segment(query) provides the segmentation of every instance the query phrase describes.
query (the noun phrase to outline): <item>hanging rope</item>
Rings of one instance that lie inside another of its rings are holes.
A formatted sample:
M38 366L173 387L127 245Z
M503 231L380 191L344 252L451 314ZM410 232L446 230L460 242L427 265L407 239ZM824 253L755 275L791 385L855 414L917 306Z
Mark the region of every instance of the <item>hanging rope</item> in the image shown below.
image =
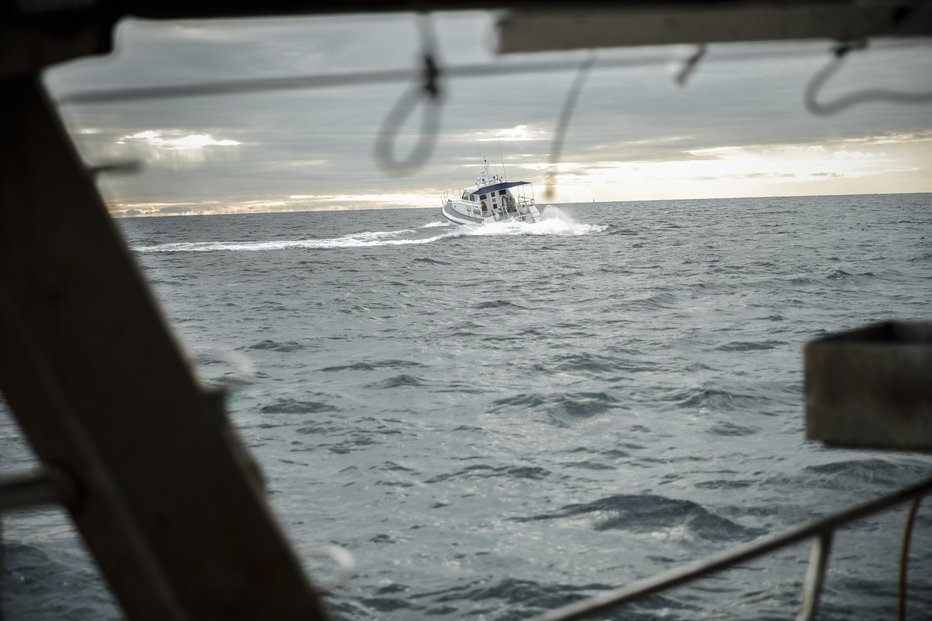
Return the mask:
M707 46L704 42L697 45L696 49L689 57L685 59L681 67L676 73L674 77L675 82L680 86L684 86L696 68L699 62L704 56L707 50Z
M350 86L383 84L407 81L411 78L411 69L392 69L341 73L332 73L286 77L268 77L252 79L240 79L192 84L75 91L59 95L55 100L59 106L94 105L161 99L212 96L223 96L295 90L311 90ZM507 63L480 63L454 66L444 65L443 77L467 79L532 75L567 71L579 68L578 59L560 59L547 60L511 61ZM599 58L600 69L625 69L662 66L670 62L668 53L659 52L646 56L611 58ZM720 50L716 55L718 61L754 62L773 59L777 56L772 50L756 51L743 49L739 52ZM882 41L875 44L875 49L887 50L928 48L928 44L913 41L903 42ZM809 49L780 50L779 58L808 58L813 55Z
M922 496L918 496L913 500L906 522L901 549L898 594L898 621L905 621L906 617L907 570L908 568L908 557L912 532L918 510Z
M568 126L589 70L597 60L594 54L590 54L579 67L575 78L568 92L559 116L551 149L548 175L544 195L545 200L553 200L555 193L555 183L556 171L561 155Z
M422 66L419 83L414 85L405 91L386 116L375 142L375 158L378 165L388 172L404 175L413 172L425 164L433 151L440 125L440 106L442 95L440 84L441 72L435 59L436 54L433 34L429 16L423 16L419 19L422 51ZM402 126L412 113L420 99L425 101L420 133L412 150L405 159L397 159L394 154L395 142Z
M917 103L932 102L932 92L922 92L912 93L880 89L868 89L855 92L828 102L820 103L817 99L818 93L829 79L837 72L843 61L851 51L864 50L867 46L866 39L852 42L847 42L837 46L832 51L833 56L828 64L813 76L804 93L804 101L807 108L811 113L822 116L836 113L843 109L856 104L872 101L877 101L899 103Z

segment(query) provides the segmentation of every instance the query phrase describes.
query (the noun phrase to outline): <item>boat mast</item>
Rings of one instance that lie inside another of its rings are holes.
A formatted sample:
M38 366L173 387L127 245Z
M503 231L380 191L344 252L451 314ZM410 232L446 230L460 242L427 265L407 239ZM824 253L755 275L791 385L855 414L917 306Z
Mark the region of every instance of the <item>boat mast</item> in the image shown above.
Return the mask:
M507 182L507 172L506 174L503 158L500 142L499 139L497 142L500 155L500 159L502 171L502 177L505 182Z

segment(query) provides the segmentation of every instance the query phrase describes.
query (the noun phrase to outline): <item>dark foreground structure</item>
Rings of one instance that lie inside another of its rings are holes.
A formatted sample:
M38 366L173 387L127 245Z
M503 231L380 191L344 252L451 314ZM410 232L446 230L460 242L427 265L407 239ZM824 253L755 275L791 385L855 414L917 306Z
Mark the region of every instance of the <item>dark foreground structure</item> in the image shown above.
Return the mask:
M932 36L932 7L929 2L843 0L704 2L547 2L417 1L161 2L1 0L0 5L0 386L42 467L39 473L9 478L0 483L0 511L58 502L66 507L126 615L133 620L238 619L327 619L326 607L268 508L259 471L226 420L222 394L203 388L192 373L95 187L97 169L80 160L38 76L54 63L110 52L112 31L120 18L181 19L399 11L422 12L474 9L506 9L498 24L504 52L683 43L698 45L696 55L684 65L683 78L711 42L818 38L839 41L838 60L870 36ZM889 325L813 343L806 350L807 425L812 439L837 445L932 451L932 329L927 325ZM542 616L549 620L584 618L803 540L815 540L799 618L814 616L834 530L847 522L930 493L931 480L816 522ZM421 79L422 95L435 98L440 68L428 56ZM553 24L572 24L561 37L553 37ZM155 95L144 92L111 94L114 98ZM814 112L823 111L813 93L809 103Z

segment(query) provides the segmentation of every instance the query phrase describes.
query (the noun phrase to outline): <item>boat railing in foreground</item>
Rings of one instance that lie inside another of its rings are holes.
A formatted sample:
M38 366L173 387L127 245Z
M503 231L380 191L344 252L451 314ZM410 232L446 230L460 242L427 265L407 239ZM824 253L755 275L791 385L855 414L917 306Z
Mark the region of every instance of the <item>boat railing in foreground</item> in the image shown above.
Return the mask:
M932 492L932 477L922 482L870 501L813 521L805 525L763 537L755 541L616 589L605 592L534 617L531 621L566 621L589 618L724 570L812 538L813 545L808 568L805 576L798 621L814 619L827 569L833 536L837 529L852 522L886 510L910 500L914 501L914 510L922 496ZM900 574L901 610L904 604L904 590L906 559L913 512L911 512L906 528Z
M807 342L804 349L805 417L807 438L837 447L932 452L932 385L928 380L932 364L932 322L906 322L888 321L830 335ZM812 619L817 609L835 531L844 525L910 500L914 501L906 523L900 567L899 619L905 618L907 560L913 520L921 497L932 491L931 479L814 521L806 525L764 537L748 544L615 590L611 590L536 617L533 621L566 621L586 618L633 602L810 539L813 543L798 620Z

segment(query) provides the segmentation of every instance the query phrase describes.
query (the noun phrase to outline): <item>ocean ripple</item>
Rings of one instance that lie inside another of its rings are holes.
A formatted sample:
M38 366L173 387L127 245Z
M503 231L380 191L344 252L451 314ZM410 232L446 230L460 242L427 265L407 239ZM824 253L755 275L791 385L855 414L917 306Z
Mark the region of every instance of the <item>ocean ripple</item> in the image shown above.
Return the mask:
M619 400L606 392L569 392L548 395L538 394L523 394L507 398L495 400L491 412L499 412L512 409L526 410L541 409L547 412L556 423L566 424L575 420L588 418L599 415L619 406Z
M421 386L425 384L424 380L415 376L406 374L403 374L391 377L366 385L367 388L374 389L388 389L400 387L414 387Z
M462 601L481 602L495 599L510 606L510 611L503 610L499 605L486 612L498 612L493 618L500 621L525 618L528 614L514 608L518 605L532 606L536 610L550 610L585 598L595 592L612 588L605 584L570 585L562 584L545 584L534 581L511 578L506 578L492 583L482 580L444 590L412 595L412 599L428 598L436 602L455 602Z
M725 410L748 409L759 407L763 400L752 395L747 395L720 389L710 388L700 388L686 392L678 391L664 398L664 400L676 402L679 407L686 408L705 408L715 410Z
M737 352L770 350L787 345L785 341L767 340L761 341L736 341L725 344L715 348L720 351Z
M268 414L306 414L333 411L337 411L336 407L330 404L316 401L304 401L293 399L278 399L274 403L261 407L260 412Z
M267 339L251 345L247 349L254 350L268 350L285 353L294 352L303 349L304 345L296 341L285 341L283 342Z
M440 475L427 480L426 483L431 484L455 479L468 478L485 478L502 477L510 479L525 479L540 480L547 477L552 473L544 468L528 466L507 466L495 467L482 464L467 467L457 471Z
M619 529L640 532L655 532L662 529L669 530L683 528L696 537L709 540L724 541L746 540L765 534L763 530L746 527L714 514L695 502L648 494L640 495L619 494L599 499L590 503L566 505L556 512L517 519L522 521L563 519L584 516L592 519L593 528L598 531Z
M421 363L412 361L390 359L388 360L376 361L370 362L362 361L344 365L329 366L321 369L324 372L336 372L349 370L354 371L371 371L379 369L397 369L404 368L421 367L426 366Z
M866 459L843 460L805 467L803 471L812 476L809 484L817 484L839 489L855 489L862 488L866 482L882 487L893 488L901 486L903 481L917 480L928 474L928 464L896 462L880 458L870 458Z

